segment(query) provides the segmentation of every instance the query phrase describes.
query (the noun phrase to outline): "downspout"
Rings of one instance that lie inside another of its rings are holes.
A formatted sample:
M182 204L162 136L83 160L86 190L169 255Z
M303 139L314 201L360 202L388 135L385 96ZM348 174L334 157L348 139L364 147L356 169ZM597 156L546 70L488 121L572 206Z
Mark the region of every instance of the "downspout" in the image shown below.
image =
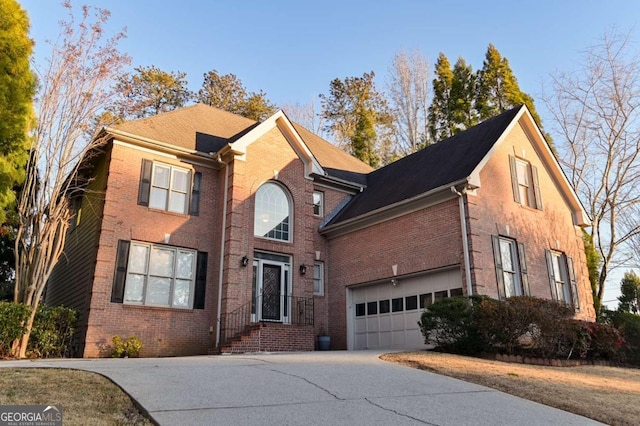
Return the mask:
M220 338L221 334L221 319L222 297L222 291L224 272L224 253L226 234L226 218L227 214L228 192L229 170L229 163L223 162L219 154L217 158L218 163L224 165L225 171L223 205L222 228L221 235L220 252L219 275L218 296L216 330L216 347L220 348L221 346Z
M470 265L470 258L467 231L467 224L464 203L464 196L468 190L465 186L460 193L455 186L451 186L451 191L458 196L460 215L461 229L463 248L463 252L465 267L465 271L467 290L467 295L470 296L473 294Z

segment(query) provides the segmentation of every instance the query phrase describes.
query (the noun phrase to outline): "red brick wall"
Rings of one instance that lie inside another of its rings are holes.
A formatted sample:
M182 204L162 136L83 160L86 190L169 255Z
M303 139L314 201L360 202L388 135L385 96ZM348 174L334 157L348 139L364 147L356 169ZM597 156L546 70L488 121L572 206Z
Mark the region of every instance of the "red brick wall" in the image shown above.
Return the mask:
M392 278L392 264L398 264L397 274L400 276L463 263L459 208L457 198L384 222L334 238L329 241L330 263L328 284L329 290L329 333L332 338L332 349L347 349L347 337L346 288L351 285Z
M496 276L492 248L491 235L509 236L524 244L528 269L528 277L532 295L538 297L551 298L551 289L549 283L544 249L559 250L574 258L574 267L579 287L579 295L581 310L577 316L581 318L595 319L580 227L573 226L571 211L566 201L560 193L555 183L536 153L527 135L521 126L517 125L499 146L480 174L481 185L476 194L467 196L471 236L474 291L494 297L498 297ZM523 158L537 167L543 205L542 211L524 206L515 202L513 198L509 162L509 155Z
M204 354L214 345L216 305L220 227L219 171L210 168L191 164L169 157L116 144L113 149L107 184L103 218L98 251L84 357L107 356L113 335L129 336L136 335L144 344L140 356L158 356ZM118 240L134 240L164 244L165 234L170 234L169 245L189 248L208 253L207 284L204 310L186 310L136 306L110 302ZM142 159L154 160L202 172L200 215L196 216L169 213L150 209L137 204ZM209 332L212 326L214 333Z
M325 239L318 232L318 227L323 218L319 218L313 215L313 197L314 185L312 180L304 177L304 164L278 129L273 129L247 147L246 158L236 159L231 165L231 181L229 187L229 213L227 217L227 246L225 250L225 275L223 291L223 311L229 312L249 302L252 294L252 270L251 265L245 268L238 267L241 258L246 255L251 259L255 250L292 256L292 296L297 297L311 297L313 293L313 271L312 266L316 256L315 251L320 251L320 260L327 262L327 245ZM254 220L255 193L262 184L270 180L278 182L289 194L293 202L293 238L291 242L280 242L253 236ZM348 194L332 189L323 187L318 189L325 193L325 212L331 211ZM327 325L327 308L326 297L316 297L315 323L317 332L322 325ZM298 268L302 264L307 265L307 275L301 275Z

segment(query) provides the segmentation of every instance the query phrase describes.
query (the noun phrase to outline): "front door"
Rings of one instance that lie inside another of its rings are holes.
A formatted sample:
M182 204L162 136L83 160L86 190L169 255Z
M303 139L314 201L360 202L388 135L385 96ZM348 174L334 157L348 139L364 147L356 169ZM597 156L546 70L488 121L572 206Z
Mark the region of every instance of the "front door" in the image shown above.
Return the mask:
M288 263L265 259L255 259L254 264L255 294L254 312L256 321L289 322L290 301L289 268Z

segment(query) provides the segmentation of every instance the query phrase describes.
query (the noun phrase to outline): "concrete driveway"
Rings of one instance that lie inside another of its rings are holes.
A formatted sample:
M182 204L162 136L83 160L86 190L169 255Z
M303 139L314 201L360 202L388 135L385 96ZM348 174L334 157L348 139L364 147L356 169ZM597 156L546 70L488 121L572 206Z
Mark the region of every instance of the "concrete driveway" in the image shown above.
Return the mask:
M12 361L0 361L0 367L46 367L73 368L97 372L110 378L124 389L145 408L150 416L161 425L411 425L419 424L438 425L578 425L598 424L591 420L477 385L379 360L380 352L366 351L340 352L327 352L213 356L173 358Z

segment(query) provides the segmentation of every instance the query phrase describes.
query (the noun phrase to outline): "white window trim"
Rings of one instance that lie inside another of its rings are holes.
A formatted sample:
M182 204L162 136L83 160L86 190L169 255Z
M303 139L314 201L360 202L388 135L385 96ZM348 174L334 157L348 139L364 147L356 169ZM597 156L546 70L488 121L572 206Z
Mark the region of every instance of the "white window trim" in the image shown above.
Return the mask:
M313 280L314 288L313 288L315 296L324 296L325 290L325 283L324 262L314 262L313 267ZM317 265L319 268L319 277L316 277L315 273ZM316 292L316 282L319 283L318 287L320 288Z
M255 194L254 199L254 237L267 240L290 243L293 243L294 227L294 211L293 201L287 189L275 181L267 181L259 187ZM288 239L283 239L270 237L262 235L256 233L256 221L258 220L257 203L257 193L266 185L273 185L278 187L283 192L288 204Z
M127 276L125 280L125 297L122 299L124 304L144 306L162 307L176 309L193 309L196 275L197 251L185 248L147 243L135 241L131 241L131 247L137 246L144 247L148 249L145 261L146 263L146 271L144 274L144 279L142 294L142 302L130 301L126 300L126 291L129 280L133 251L129 250L129 257L127 260ZM147 303L147 295L149 279L152 276L149 267L151 252L154 248L165 250L170 250L174 252L174 257L173 274L169 290L169 304L155 304ZM178 252L184 252L191 253L193 256L191 275L189 286L189 301L186 306L174 306L173 302L174 296L176 279L177 269ZM143 275L143 274L134 274L137 275Z
M192 182L192 174L191 170L165 163L153 161L152 166L152 172L150 185L149 202L150 208L179 214L188 214L189 209L190 193ZM151 206L153 190L155 188L159 188L168 191L164 207L162 208L155 206ZM158 167L169 168L169 187L167 188L160 186L156 184L156 170ZM177 193L184 195L185 201L182 211L178 212L169 209L171 202L172 194ZM184 191L174 188L174 181L175 171L186 173L187 186Z
M563 302L568 305L573 305L568 272L564 253L551 251L551 255L554 271L555 289L559 301ZM558 285L561 285L562 293L560 295Z
M315 197L316 193L319 197L319 203L317 205L315 202L315 198L313 201L314 216L319 217L324 217L324 193L320 191L315 191L313 193L313 197ZM315 213L315 209L316 205L320 206L319 207L319 213L317 214Z

